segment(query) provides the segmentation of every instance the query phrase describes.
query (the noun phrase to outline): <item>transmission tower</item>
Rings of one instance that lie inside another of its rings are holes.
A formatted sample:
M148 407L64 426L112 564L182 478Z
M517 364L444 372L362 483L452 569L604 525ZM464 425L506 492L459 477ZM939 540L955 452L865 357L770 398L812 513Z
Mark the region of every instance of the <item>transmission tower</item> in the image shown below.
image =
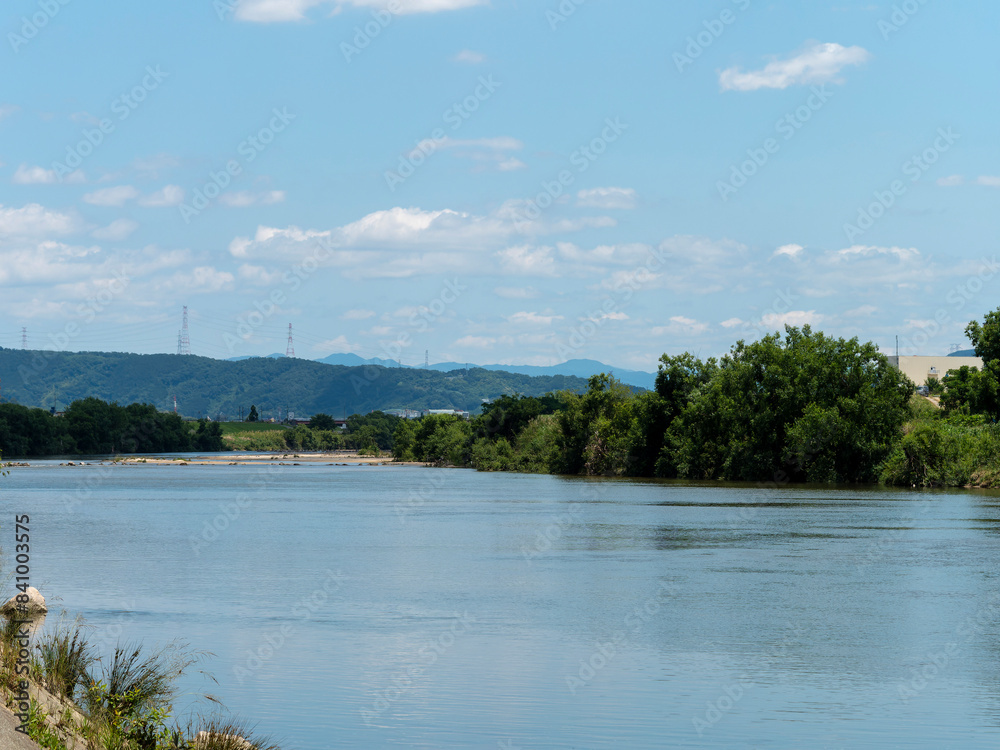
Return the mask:
M425 350L425 369L429 369L429 350Z
M178 336L178 355L190 355L191 353L188 322L188 310L187 306L183 306L183 311L182 328Z
M293 341L292 326L291 322L288 327L288 338L286 350L286 357L295 358L295 354Z
M27 328L22 326L22 350L27 350L28 346L27 345Z

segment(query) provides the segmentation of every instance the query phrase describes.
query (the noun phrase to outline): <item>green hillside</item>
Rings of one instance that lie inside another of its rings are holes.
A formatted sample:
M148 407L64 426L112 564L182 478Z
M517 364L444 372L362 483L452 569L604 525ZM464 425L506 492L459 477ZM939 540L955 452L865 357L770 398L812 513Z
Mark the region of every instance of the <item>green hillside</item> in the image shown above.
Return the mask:
M32 407L63 409L75 400L92 396L106 401L150 403L164 410L173 409L173 396L177 398L178 412L189 417L225 415L231 418L255 404L263 419L290 411L303 417L320 412L341 416L381 409L413 408L479 410L483 399L514 393L537 395L559 390L585 391L586 381L577 377L559 376L537 377L479 369L439 372L429 370L334 366L301 359L254 358L236 362L170 354L80 353L0 349L0 398Z

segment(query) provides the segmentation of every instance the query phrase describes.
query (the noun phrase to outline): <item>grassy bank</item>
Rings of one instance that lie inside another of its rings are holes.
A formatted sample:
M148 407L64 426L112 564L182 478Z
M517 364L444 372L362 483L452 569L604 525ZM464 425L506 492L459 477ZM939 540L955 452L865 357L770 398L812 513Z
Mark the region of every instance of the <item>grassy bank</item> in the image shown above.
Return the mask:
M883 483L896 486L927 487L970 487L993 488L1000 487L1000 425L990 422L984 415L947 414L925 398L914 395L910 405L912 418L904 425L902 438L884 462L880 478Z
M81 620L68 622L64 619L37 639L19 635L16 622L0 619L0 689L8 706L26 726L29 736L41 747L50 750L281 750L269 739L255 734L253 727L239 718L213 713L183 718L173 715L173 703L177 695L176 680L205 656L176 641L155 652L136 644L118 644L111 653L98 655ZM18 654L23 656L29 652L29 681L20 683Z

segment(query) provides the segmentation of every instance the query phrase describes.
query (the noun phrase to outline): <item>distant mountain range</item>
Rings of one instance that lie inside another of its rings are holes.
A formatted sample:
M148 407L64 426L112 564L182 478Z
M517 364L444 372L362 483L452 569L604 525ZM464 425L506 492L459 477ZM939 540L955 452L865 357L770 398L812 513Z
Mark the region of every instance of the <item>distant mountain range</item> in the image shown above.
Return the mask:
M172 410L175 396L178 412L187 417L247 414L252 403L265 418L291 412L304 417L320 412L340 416L380 409L458 409L476 413L485 401L506 394L537 396L560 390L583 392L588 384L582 378L561 375L537 376L480 369L444 372L415 368L368 366L347 367L282 356L243 358L239 361L226 361L190 355L31 351L0 349L0 379L3 401L59 410L76 400L91 396L125 405L136 402L153 404L163 410Z
M472 368L478 368L496 372L507 372L535 377L548 376L565 376L586 379L595 374L611 373L619 380L626 384L650 390L655 386L655 373L621 369L594 360L574 359L557 365L549 366L505 365L492 364L484 365L450 362L431 364L428 369L440 372L450 372ZM390 368L399 368L397 361L375 358L365 359L355 354L343 353L336 353L315 361L326 364L351 367L366 366L378 366ZM284 358L283 354L273 353L266 358ZM235 357L230 361L243 361L251 357ZM423 367L409 367L404 365L403 369L423 370Z
M970 349L966 350L962 350L953 352L947 356L956 357L977 357L976 353L974 349Z

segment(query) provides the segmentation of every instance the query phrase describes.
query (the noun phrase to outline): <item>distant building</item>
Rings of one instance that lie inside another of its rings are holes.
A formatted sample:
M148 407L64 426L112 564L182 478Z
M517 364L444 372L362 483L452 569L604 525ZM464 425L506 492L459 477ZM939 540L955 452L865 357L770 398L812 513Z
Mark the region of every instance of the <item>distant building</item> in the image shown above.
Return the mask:
M918 386L925 384L928 379L939 379L944 377L950 369L958 369L964 366L972 367L982 370L984 361L978 357L932 356L888 356L889 363L898 369Z
M442 415L448 415L457 416L467 420L471 417L470 412L452 409L429 409L421 411L421 416Z

